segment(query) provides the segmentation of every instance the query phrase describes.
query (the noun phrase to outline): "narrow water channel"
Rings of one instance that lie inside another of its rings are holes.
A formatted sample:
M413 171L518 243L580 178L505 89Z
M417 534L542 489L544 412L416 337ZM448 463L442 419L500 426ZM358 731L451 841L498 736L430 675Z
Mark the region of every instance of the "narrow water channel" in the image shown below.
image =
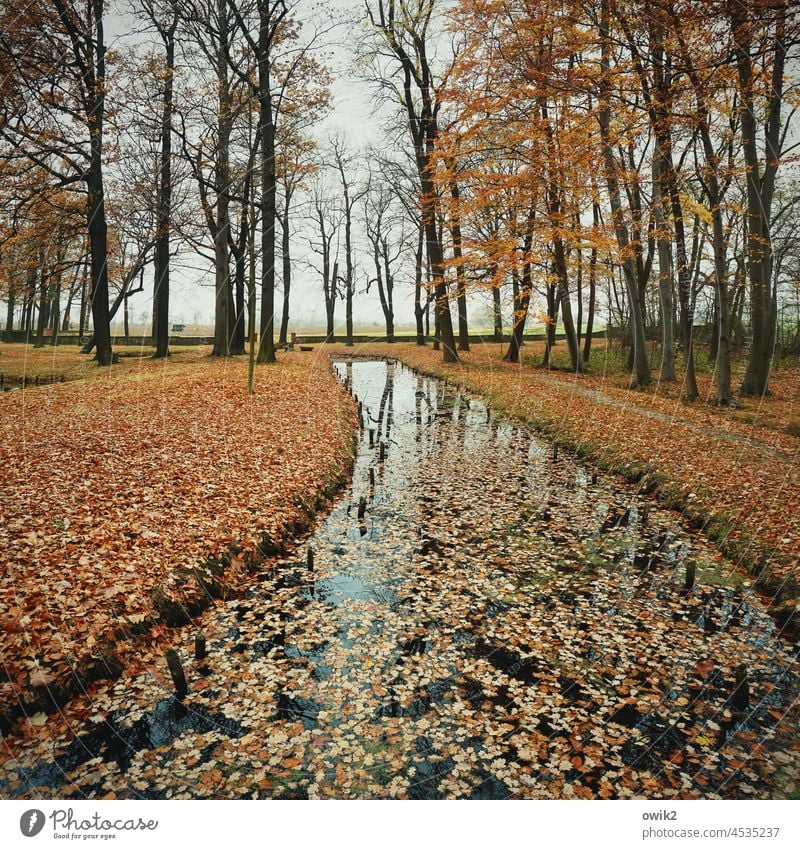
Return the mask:
M1 795L156 797L335 797L480 798L753 797L786 796L795 789L798 669L796 649L776 635L774 625L746 578L671 514L631 487L598 474L527 431L497 418L479 399L390 362L335 362L336 371L364 406L352 483L299 549L262 575L249 593L206 614L207 660L191 661L191 629L175 632L191 690L182 705L172 697L162 669L98 686L92 696L66 707L56 739L30 743L0 769ZM695 563L696 586L685 588L688 561ZM313 570L307 566L307 546L313 550Z

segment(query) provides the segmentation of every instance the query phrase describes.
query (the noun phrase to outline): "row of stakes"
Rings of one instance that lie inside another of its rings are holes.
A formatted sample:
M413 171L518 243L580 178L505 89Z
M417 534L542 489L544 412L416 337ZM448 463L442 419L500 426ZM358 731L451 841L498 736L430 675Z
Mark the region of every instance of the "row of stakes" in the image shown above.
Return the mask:
M178 653L174 648L170 648L165 651L165 658L174 686L176 698L181 701L185 698L189 690L186 675ZM194 660L200 662L205 661L208 655L206 638L201 632L194 636ZM314 550L310 545L307 550L306 564L308 571L313 572L314 568Z
M733 707L740 712L749 709L750 699L749 677L746 664L742 663L735 668L735 685L731 700ZM170 648L164 653L175 689L176 696L180 701L188 694L188 686L184 670L176 650ZM694 588L696 579L696 562L688 558L686 565L684 592L689 593ZM202 634L196 634L194 642L194 660L201 661L207 657L206 640ZM345 381L345 387L358 403L359 425L363 430L363 404L352 392L349 381ZM357 514L359 521L364 519L367 506L367 498L361 495ZM314 549L309 547L307 553L306 565L308 570L314 572ZM379 463L385 460L385 444L382 440L379 444ZM375 481L374 467L369 467L369 485L374 489ZM370 448L374 447L374 429L369 429ZM553 460L558 460L558 445L553 445ZM592 473L592 485L597 483L597 472Z
M750 708L750 686L747 665L741 662L734 668L735 684L730 700L732 707L742 714ZM177 699L181 702L189 692L185 673L177 651L171 648L166 650L165 657L173 682ZM693 590L696 580L696 562L690 558L686 563L684 590L687 594ZM196 661L204 661L207 656L206 637L202 634L196 634L194 640L194 657ZM315 566L315 557L314 550L310 545L307 550L306 561L307 570L313 574ZM358 520L363 520L367 506L367 499L361 495L358 510ZM370 481L374 486L374 468L370 467Z
M742 713L748 710L750 706L750 686L747 665L742 662L735 667L734 675L735 679L733 692L730 698L731 705L737 711ZM171 648L166 650L165 657L173 682L176 698L181 702L188 693L188 686L186 676L179 655L175 649ZM199 633L194 636L194 657L196 661L204 661L207 657L207 647L205 635ZM695 572L695 563L691 561L687 563L686 590L690 591L694 584ZM314 550L310 545L307 550L306 565L309 572L314 572ZM362 496L359 505L359 519L363 518L366 507L366 499Z
M172 678L176 696L179 700L183 700L188 693L188 685L185 672L178 653L174 648L166 649L165 656L166 662ZM201 634L196 634L194 642L194 656L196 661L204 661L207 656L206 638ZM363 404L353 392L350 383L347 379L344 386L358 404L359 427L362 431L364 427ZM360 497L357 516L360 521L364 519L368 502L365 497ZM306 563L308 571L314 572L314 548L308 547ZM379 442L379 462L383 462L385 458L386 448L384 441ZM369 467L369 474L370 487L375 488L375 474L374 467ZM369 429L370 448L374 448L375 429Z

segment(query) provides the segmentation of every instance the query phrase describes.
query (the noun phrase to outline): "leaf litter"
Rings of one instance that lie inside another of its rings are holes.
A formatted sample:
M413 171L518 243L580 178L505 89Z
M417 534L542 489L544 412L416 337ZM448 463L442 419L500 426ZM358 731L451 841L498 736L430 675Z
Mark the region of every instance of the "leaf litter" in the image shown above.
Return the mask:
M797 793L797 659L750 584L697 533L632 488L590 470L527 432L495 417L478 398L462 396L458 388L382 361L336 364L365 409L352 485L312 535L313 570L302 548L264 570L246 596L221 603L202 622L209 657L192 660L192 627L173 633L190 684L183 704L171 697L165 663L155 651L142 658L142 669L113 683L103 682L14 745L0 772L0 791L9 796L207 798L770 798ZM697 563L697 584L685 590L686 563ZM748 675L746 704L738 676L743 667ZM363 496L368 504L361 520L357 508Z

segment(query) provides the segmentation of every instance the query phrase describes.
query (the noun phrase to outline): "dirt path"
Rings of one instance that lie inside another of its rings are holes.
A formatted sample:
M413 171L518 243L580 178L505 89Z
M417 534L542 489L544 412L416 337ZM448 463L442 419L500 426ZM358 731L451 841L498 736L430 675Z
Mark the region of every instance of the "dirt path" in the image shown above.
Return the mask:
M678 425L700 435L738 446L751 453L757 462L767 462L777 459L789 463L797 463L800 453L800 440L794 450L788 450L782 447L768 444L754 434L752 427L749 434L740 433L727 428L697 423L676 413L666 413L654 408L647 409L648 400L639 402L635 395L625 400L598 389L578 385L564 378L546 374L533 374L532 381L555 387L589 399L595 404L614 407L639 416L673 425ZM676 407L682 406L676 402Z

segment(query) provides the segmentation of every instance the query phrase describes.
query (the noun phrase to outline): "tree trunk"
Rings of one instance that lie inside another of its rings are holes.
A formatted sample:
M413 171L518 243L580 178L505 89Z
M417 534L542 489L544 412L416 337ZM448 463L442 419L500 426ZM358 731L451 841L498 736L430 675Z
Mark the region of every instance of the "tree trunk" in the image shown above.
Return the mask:
M48 289L45 268L45 258L43 250L40 249L39 256L39 284L38 288L39 298L38 316L34 348L42 348L44 345L44 334L47 318Z
M425 330L423 322L424 312L421 302L424 256L423 258L424 244L424 229L421 224L418 231L418 237L415 258L415 277L414 300L414 311L416 323L416 342L418 346L423 346L426 344L425 339Z
M82 345L82 339L86 331L87 303L87 290L88 278L89 260L87 255L84 260L81 282L80 306L79 313L78 340L78 344Z
M462 236L460 222L460 192L456 180L451 180L450 185L451 195L453 203L453 210L450 229L453 245L453 251L456 268L456 288L459 332L458 351L469 351L469 333L467 311L466 290L464 270L462 260L463 256L462 247Z
M269 11L262 6L262 21L258 63L261 142L261 216L262 238L261 297L260 343L257 359L259 363L276 363L274 333L275 233L276 205L275 134L270 75L270 62L268 40L269 20L263 17Z
M653 200L659 268L659 292L661 312L661 333L662 345L660 375L660 381L672 381L676 379L673 327L674 306L673 299L673 276L671 240L666 229L666 218L664 212L664 200L660 191L661 177L660 157L657 146L654 152L652 165L653 179Z
M518 363L520 358L520 353L532 290L532 272L530 255L534 232L536 203L535 198L528 211L523 246L523 254L524 260L521 284L518 288L516 269L512 269L512 282L514 290L513 305L514 310L512 332L510 343L504 358L507 362Z
M169 355L170 242L171 230L172 180L172 148L173 83L175 56L175 32L177 24L176 12L169 27L160 29L165 49L164 86L162 104L161 139L159 185L157 220L157 237L154 260L154 300L155 322L154 334L155 350L154 357L163 358Z
M392 343L395 341L394 336L394 311L393 298L394 280L391 269L389 259L389 250L388 239L383 239L384 265L385 295L381 297L386 321L387 337L387 342Z
M433 118L429 118L427 122L426 141L418 153L418 166L421 188L421 215L425 230L428 256L433 283L436 311L436 340L441 342L443 350L443 362L448 363L456 363L458 359L446 283L444 275L444 258L441 238L437 230L438 211L436 190L433 182L434 154L436 139L436 125Z
M502 324L502 312L500 286L497 282L492 286L493 306L493 338L495 342L502 342L503 329Z
M113 357L110 328L108 274L107 265L107 225L105 211L101 155L100 150L92 156L93 164L88 181L88 224L91 260L91 290L90 297L96 353L95 358L99 365L112 365Z
M283 294L282 315L279 336L279 345L283 346L287 345L289 317L291 277L290 238L289 226L290 222L289 210L292 192L288 189L285 194L285 205L282 218L282 272Z
M597 247L593 246L591 252L589 266L589 294L588 298L586 330L583 342L583 355L584 363L588 365L590 358L593 333L593 326L596 302L596 277L597 255Z
M785 32L787 2L775 3L776 18L769 102L759 111L767 114L765 139L766 163L762 171L757 140L756 107L753 94L754 74L751 57L752 27L747 14L749 10L740 3L728 2L728 12L734 32L735 53L740 90L739 114L741 123L741 139L747 171L747 249L750 295L751 342L746 373L740 390L743 395L763 395L767 393L772 349L774 313L772 306L771 278L772 250L770 234L772 204L777 170L780 160L781 128L781 109L783 93L783 78L787 47Z
M634 347L634 373L633 382L638 386L644 386L650 383L650 369L647 355L643 315L640 307L637 276L633 261L629 254L630 240L621 202L617 168L610 133L611 120L610 97L610 57L609 0L601 0L601 18L600 22L601 56L600 107L598 119L600 125L602 154L606 181L615 233L623 258L623 269L630 308Z
M557 283L557 295L561 307L562 321L570 355L572 371L576 373L583 373L585 369L573 318L568 286L568 274L565 250L563 240L555 229L555 234L553 239L554 257L554 267ZM552 182L550 188L550 203L551 223L556 228L560 226L562 217L561 212L561 206L560 189ZM552 327L555 340L555 320Z
M9 336L13 331L13 322L15 306L15 293L16 295L15 287L11 285L8 291L6 322L6 332Z
M257 296L256 277L256 254L255 245L256 221L255 206L252 197L248 198L249 210L247 243L248 259L248 368L248 395L254 395L254 387L256 352L256 300Z
M224 31L227 14L227 0L217 0L217 16L219 42L216 60L218 95L217 128L218 132L215 171L216 207L214 241L215 271L215 326L212 356L225 358L229 353L228 312L231 282L230 277L229 248L230 229L229 210L230 177L229 160L229 144L232 122L232 101L228 76L227 43L228 33Z
M353 347L353 300L354 276L352 246L352 208L349 195L349 188L344 176L344 171L342 166L342 177L344 189L345 211L345 266L346 270L345 285L346 319L346 346Z
M507 362L518 363L520 359L520 352L523 340L524 330L527 318L532 289L531 266L527 261L524 266L520 288L514 299L514 320L509 347L504 357Z
M56 273L51 285L51 309L49 317L49 323L51 331L51 345L55 347L57 345L60 328L61 306L61 293L64 255L63 257L63 248L59 253Z
M101 0L91 0L96 22L96 37L92 43L95 69L91 77L88 97L90 101L87 117L90 134L90 162L86 179L87 191L87 219L91 261L91 292L90 296L96 349L95 358L99 365L111 365L114 360L110 332L108 269L107 223L105 209L103 161L103 131L105 100L105 53L103 19L103 5Z

